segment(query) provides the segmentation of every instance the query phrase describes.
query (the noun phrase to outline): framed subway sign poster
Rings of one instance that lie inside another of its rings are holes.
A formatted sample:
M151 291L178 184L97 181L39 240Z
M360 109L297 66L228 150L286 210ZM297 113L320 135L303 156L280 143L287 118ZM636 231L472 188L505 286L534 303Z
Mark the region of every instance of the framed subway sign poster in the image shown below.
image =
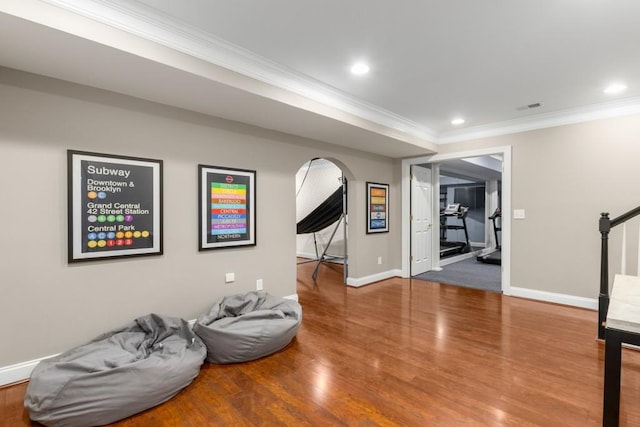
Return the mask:
M256 245L256 202L255 198L256 178L256 172L251 170L233 169L213 166L199 165L199 250L205 250L232 247Z
M381 233L389 231L388 213L389 211L389 185L369 182L366 183L367 191L367 233Z
M68 262L108 259L129 256L154 255L162 254L162 161L130 157L76 151L68 150Z

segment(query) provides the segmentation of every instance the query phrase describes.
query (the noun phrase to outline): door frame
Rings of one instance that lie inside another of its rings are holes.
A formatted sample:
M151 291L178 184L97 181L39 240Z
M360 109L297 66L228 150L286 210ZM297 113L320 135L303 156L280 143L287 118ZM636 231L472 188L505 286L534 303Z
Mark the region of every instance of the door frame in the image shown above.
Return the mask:
M439 170L437 163L450 160L491 155L497 154L502 156L502 229L501 233L502 243L502 251L501 278L503 294L510 295L511 283L511 225L512 221L511 212L512 149L510 145L489 148L455 152L402 160L402 237L402 278L410 278L411 232L410 216L411 212L411 202L410 179L411 165L436 163L432 169L432 195L439 185ZM439 215L439 206L432 196L433 219ZM439 269L439 258L432 255L432 269ZM432 238L433 245L435 245L436 238Z

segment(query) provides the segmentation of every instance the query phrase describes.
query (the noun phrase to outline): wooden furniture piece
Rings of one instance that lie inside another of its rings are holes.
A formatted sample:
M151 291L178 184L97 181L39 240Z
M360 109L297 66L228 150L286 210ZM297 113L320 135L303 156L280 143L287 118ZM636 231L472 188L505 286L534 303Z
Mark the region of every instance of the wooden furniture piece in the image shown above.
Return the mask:
M606 319L605 338L605 361L603 401L603 427L619 426L619 416L621 373L621 352L623 343L640 346L640 277L621 275L615 275Z

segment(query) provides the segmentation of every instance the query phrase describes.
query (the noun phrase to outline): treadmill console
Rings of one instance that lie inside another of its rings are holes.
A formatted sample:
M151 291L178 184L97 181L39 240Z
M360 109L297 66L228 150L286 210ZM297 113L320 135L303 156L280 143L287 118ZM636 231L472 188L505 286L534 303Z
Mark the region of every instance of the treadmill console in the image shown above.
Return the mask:
M457 214L460 210L460 204L458 203L455 203L451 204L447 204L447 206L443 212L444 215L453 215Z

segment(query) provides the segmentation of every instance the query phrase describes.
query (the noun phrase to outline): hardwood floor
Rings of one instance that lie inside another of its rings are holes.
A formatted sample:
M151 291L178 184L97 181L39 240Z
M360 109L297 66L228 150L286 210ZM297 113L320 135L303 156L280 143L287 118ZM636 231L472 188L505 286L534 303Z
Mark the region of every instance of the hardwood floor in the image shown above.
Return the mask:
M494 293L421 281L395 278L360 288L351 288L343 286L341 266L322 265L317 286L311 280L312 263L299 266L298 293L303 309L303 322L297 337L289 347L264 359L237 365L205 365L195 382L169 402L116 424L120 426L268 426L273 425L428 426L601 426L604 346L596 341L596 312L507 297ZM640 427L640 352L623 350L621 425ZM22 405L26 384L0 389L0 426L32 426Z

